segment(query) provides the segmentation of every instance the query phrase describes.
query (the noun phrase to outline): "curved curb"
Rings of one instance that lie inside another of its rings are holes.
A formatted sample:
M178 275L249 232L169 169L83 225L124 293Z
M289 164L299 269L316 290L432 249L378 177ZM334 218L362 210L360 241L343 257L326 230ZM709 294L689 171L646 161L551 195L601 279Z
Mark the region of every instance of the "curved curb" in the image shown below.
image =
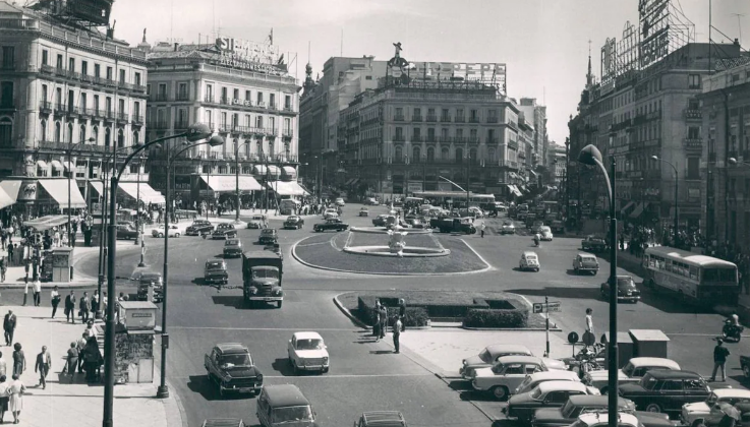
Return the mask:
M369 276L410 277L430 276L433 277L443 277L484 273L495 268L489 264L470 246L460 239L487 267L478 270L444 273L399 273L377 272L370 272L347 270L313 264L304 260L296 254L296 249L299 244L315 236L309 236L293 244L291 251L293 258L303 265L310 268L341 273L346 273L361 276Z
M179 395L169 380L165 381L170 390L170 395L163 403L165 407L166 419L166 423L167 427L189 427L186 411Z
M471 327L461 326L455 328L468 330L473 331L484 331L519 332L546 332L546 328L491 328ZM556 328L550 327L549 332L562 332L562 329L555 327Z
M368 326L351 313L339 300L339 296L343 295L350 292L345 292L336 295L333 299L334 303L344 315L350 319L354 324L363 329L372 330L372 326Z

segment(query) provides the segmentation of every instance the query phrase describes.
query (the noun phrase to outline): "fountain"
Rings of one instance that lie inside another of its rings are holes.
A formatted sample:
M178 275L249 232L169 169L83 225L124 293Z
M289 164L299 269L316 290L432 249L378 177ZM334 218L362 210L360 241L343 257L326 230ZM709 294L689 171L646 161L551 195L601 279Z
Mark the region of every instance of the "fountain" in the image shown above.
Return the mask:
M396 216L394 221L390 221L382 230L374 231L373 228L381 229L378 227L367 227L367 231L360 228L352 228L346 245L342 250L347 253L378 256L405 257L430 257L445 256L450 254L450 250L443 248L439 241L433 240L439 248L430 248L422 246L407 246L405 240L407 234L430 234L432 230L406 229L398 224L398 217ZM367 245L355 246L348 244L357 233L382 234L386 234L390 237L387 245ZM414 231L420 231L420 233L414 233Z

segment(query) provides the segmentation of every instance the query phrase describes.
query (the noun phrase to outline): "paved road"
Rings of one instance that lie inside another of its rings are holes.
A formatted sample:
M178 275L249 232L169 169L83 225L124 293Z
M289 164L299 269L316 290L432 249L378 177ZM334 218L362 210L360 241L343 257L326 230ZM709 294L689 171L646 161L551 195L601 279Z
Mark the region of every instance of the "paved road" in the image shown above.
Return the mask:
M593 308L597 336L608 329L608 304L599 297L599 284L605 280L609 265L600 259L601 271L597 276L574 276L569 270L581 239L559 238L533 249L529 236L499 236L491 234L482 239L478 235L462 237L494 267L492 271L460 277L384 277L351 275L307 269L292 259L289 250L292 243L309 235L313 220L308 220L304 230L279 232L286 259L284 282L286 301L282 310L268 309L249 310L241 307L241 289L219 291L215 288L197 285L195 279L201 276L204 261L219 254L223 242L184 237L171 240L170 252L170 377L186 408L191 426L210 416L237 416L254 423L254 398L219 400L214 390L206 381L202 364L203 354L216 342L227 340L246 342L269 383L290 382L298 385L314 404L323 424L350 424L361 411L377 409L399 409L413 425L489 425L488 420L471 405L476 404L495 419L501 419L501 404L472 393L461 393L461 384L452 383L452 388L406 357L389 354L387 345L371 343L331 304L332 297L342 291L403 289L420 290L507 290L527 296L533 302L543 301L545 296L562 302L563 312L552 317L566 336L569 331L582 332L585 308ZM661 329L671 337L669 355L688 369L710 375L712 339L720 330L722 317L682 306L666 297L645 291L643 303L619 306L620 331L635 328ZM294 330L317 329L327 341L332 358L331 373L321 376L289 377L290 370L286 357L286 341ZM540 256L542 268L538 274L515 271L523 250L535 250ZM737 358L740 353L750 354L750 347L744 342L732 345L729 375L736 379L741 375ZM162 247L160 240L147 238L149 263L160 272ZM118 257L118 275L127 275L137 260L137 253ZM369 218L351 217L360 206L347 206L343 219L355 225L369 225ZM228 260L232 284L240 284L240 260ZM246 247L252 245L258 232L244 229L239 235ZM371 208L371 217L385 209Z

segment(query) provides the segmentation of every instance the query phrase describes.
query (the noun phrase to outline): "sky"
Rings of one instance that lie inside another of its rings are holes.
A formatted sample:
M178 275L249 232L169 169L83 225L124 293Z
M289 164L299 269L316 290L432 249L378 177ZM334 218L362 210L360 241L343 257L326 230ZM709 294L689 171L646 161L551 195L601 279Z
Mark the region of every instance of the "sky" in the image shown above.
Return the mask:
M568 134L567 124L570 114L574 115L584 86L590 45L594 75L600 76L600 50L607 37L620 38L627 20L637 25L639 0L259 0L115 0L111 18L116 21L115 36L137 46L146 27L148 42L169 41L190 43L215 39L217 34L258 42L265 41L273 27L274 40L301 84L306 63L311 62L315 74L322 72L323 63L332 56L358 57L372 55L381 60L391 59L394 52L393 42L402 42L402 57L413 62L507 63L507 94L513 98L530 97L547 106L549 140L562 144ZM712 41L719 42L740 38L745 49L750 49L750 0L713 0L711 24L728 37L712 32ZM709 37L709 0L671 0L694 25L696 42L707 42Z

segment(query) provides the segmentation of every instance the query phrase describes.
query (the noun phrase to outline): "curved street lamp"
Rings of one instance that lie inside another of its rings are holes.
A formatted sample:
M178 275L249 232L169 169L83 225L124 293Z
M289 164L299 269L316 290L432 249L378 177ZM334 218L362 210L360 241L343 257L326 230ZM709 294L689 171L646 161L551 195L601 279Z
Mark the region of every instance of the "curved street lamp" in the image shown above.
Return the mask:
M190 126L186 132L162 137L138 146L125 160L110 179L110 203L109 207L110 221L108 228L107 290L111 299L108 303L105 327L104 366L105 375L104 394L103 427L111 427L113 423L114 376L115 364L115 322L116 286L115 282L116 274L116 233L117 223L116 194L120 178L128 164L133 158L147 148L161 142L172 139L183 137L192 142L212 137L212 131L207 124L198 123ZM168 391L163 384L157 392L157 396L168 396ZM168 337L162 337L162 347L166 342Z
M617 266L617 222L615 208L615 198L616 194L615 183L616 176L615 171L616 162L615 157L611 155L610 175L604 165L601 152L593 145L589 144L582 149L578 157L578 162L588 165L594 165L598 167L604 176L607 185L610 204L609 210L610 220L610 270L609 281L610 285L609 306L609 323L608 358L608 427L618 427L618 377L619 369L618 364L617 315L618 299L616 270Z
M236 199L236 203L235 224L240 224L240 211L241 201L239 185L239 149L241 145L249 144L252 141L246 140L242 142L236 142L235 147L235 169Z
M674 174L675 181L674 202L674 221L673 242L676 246L676 244L678 233L679 216L678 209L678 172L676 167L672 163L662 159L658 155L653 155L650 159L664 163L672 167Z

